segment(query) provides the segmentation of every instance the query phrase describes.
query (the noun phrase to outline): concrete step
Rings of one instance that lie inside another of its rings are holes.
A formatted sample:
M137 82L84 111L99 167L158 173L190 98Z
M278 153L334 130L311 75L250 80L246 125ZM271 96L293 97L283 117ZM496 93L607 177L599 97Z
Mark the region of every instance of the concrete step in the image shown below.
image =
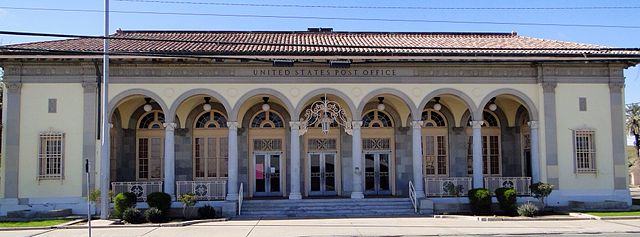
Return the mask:
M296 217L360 217L391 216L417 216L412 207L411 201L407 198L371 198L355 200L338 198L339 199L313 199L291 200L286 199L278 200L244 200L242 208L242 217L260 217L273 218Z

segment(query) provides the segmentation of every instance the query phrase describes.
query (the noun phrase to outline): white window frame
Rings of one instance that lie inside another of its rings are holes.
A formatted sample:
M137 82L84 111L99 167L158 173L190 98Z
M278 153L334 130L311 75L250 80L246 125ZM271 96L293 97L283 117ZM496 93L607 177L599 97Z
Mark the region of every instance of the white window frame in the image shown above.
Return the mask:
M38 173L37 180L64 180L64 167L65 145L65 135L63 132L49 131L47 132L42 132L39 134L38 157ZM51 141L53 142L60 141L60 147L53 147L53 150L49 150L49 143ZM53 169L49 167L54 166ZM56 168L56 162L58 165Z
M573 153L574 157L574 173L593 173L597 172L596 163L596 153L595 130L591 129L579 129L577 130L573 130L573 137L572 135L574 151ZM579 147L578 138L587 138L586 147Z

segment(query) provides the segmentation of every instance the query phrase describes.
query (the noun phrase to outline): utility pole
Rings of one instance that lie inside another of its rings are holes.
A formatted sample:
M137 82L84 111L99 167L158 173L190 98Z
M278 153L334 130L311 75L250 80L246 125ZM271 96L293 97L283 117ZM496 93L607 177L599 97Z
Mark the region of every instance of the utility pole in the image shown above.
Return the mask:
M103 55L103 74L101 86L102 86L101 91L101 128L100 165L100 174L101 206L101 219L107 219L109 216L109 206L110 202L109 197L110 159L110 143L109 129L110 131L108 115L108 90L109 68L109 39L108 41L109 33L109 0L105 0L104 23Z

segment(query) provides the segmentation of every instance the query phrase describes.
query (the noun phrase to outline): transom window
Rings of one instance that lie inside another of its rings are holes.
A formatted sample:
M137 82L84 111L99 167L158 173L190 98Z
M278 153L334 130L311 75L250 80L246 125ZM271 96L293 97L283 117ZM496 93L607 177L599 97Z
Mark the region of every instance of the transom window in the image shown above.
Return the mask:
M164 114L160 111L151 111L144 115L143 115L138 124L138 128L143 129L161 129L163 128L163 124L165 120Z
M227 126L227 119L221 112L213 110L210 110L212 111L202 113L198 118L195 123L195 128L226 128Z
M447 125L446 120L443 115L439 112L432 110L429 109L422 112L422 121L424 121L424 126L427 127L446 127Z
M362 117L363 127L368 127L372 128L381 127L393 127L393 122L389 115L387 113L377 110L373 110L368 112Z
M284 121L280 115L277 112L273 111L262 111L254 115L254 116L251 121L251 127L254 128L283 128L284 126Z

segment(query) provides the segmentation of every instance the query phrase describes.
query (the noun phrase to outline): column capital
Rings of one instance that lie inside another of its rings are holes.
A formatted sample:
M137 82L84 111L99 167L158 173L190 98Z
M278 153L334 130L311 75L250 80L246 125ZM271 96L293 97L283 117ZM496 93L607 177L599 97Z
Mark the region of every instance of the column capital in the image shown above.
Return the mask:
M477 121L473 120L475 121L470 121L470 125L475 129L476 128L481 128L481 127L484 123L484 121Z
M18 82L4 82L5 86L7 89L9 93L19 93L21 89L22 85L22 83Z
M538 129L539 125L539 122L537 121L531 121L527 122L527 125L532 129Z
M227 126L230 130L231 129L237 130L239 123L235 121L230 121L232 122L227 122Z
M353 121L351 122L352 126L352 129L360 129L362 127L363 123L362 121Z
M289 124L291 128L291 130L300 130L301 124L301 122L297 121L292 121L290 122L289 123Z
M164 126L166 131L174 131L177 126L177 124L175 123L163 123L163 127Z
M624 82L610 82L609 84L610 92L614 92L621 93L621 91L625 86Z
M556 85L557 87L557 82L542 82L543 92L550 93L554 93L555 91Z
M422 127L424 123L424 121L418 120L416 121L411 121L411 124L413 128L422 128Z
M82 86L85 90L85 91L89 90L93 90L97 89L98 84L95 82L82 82Z

